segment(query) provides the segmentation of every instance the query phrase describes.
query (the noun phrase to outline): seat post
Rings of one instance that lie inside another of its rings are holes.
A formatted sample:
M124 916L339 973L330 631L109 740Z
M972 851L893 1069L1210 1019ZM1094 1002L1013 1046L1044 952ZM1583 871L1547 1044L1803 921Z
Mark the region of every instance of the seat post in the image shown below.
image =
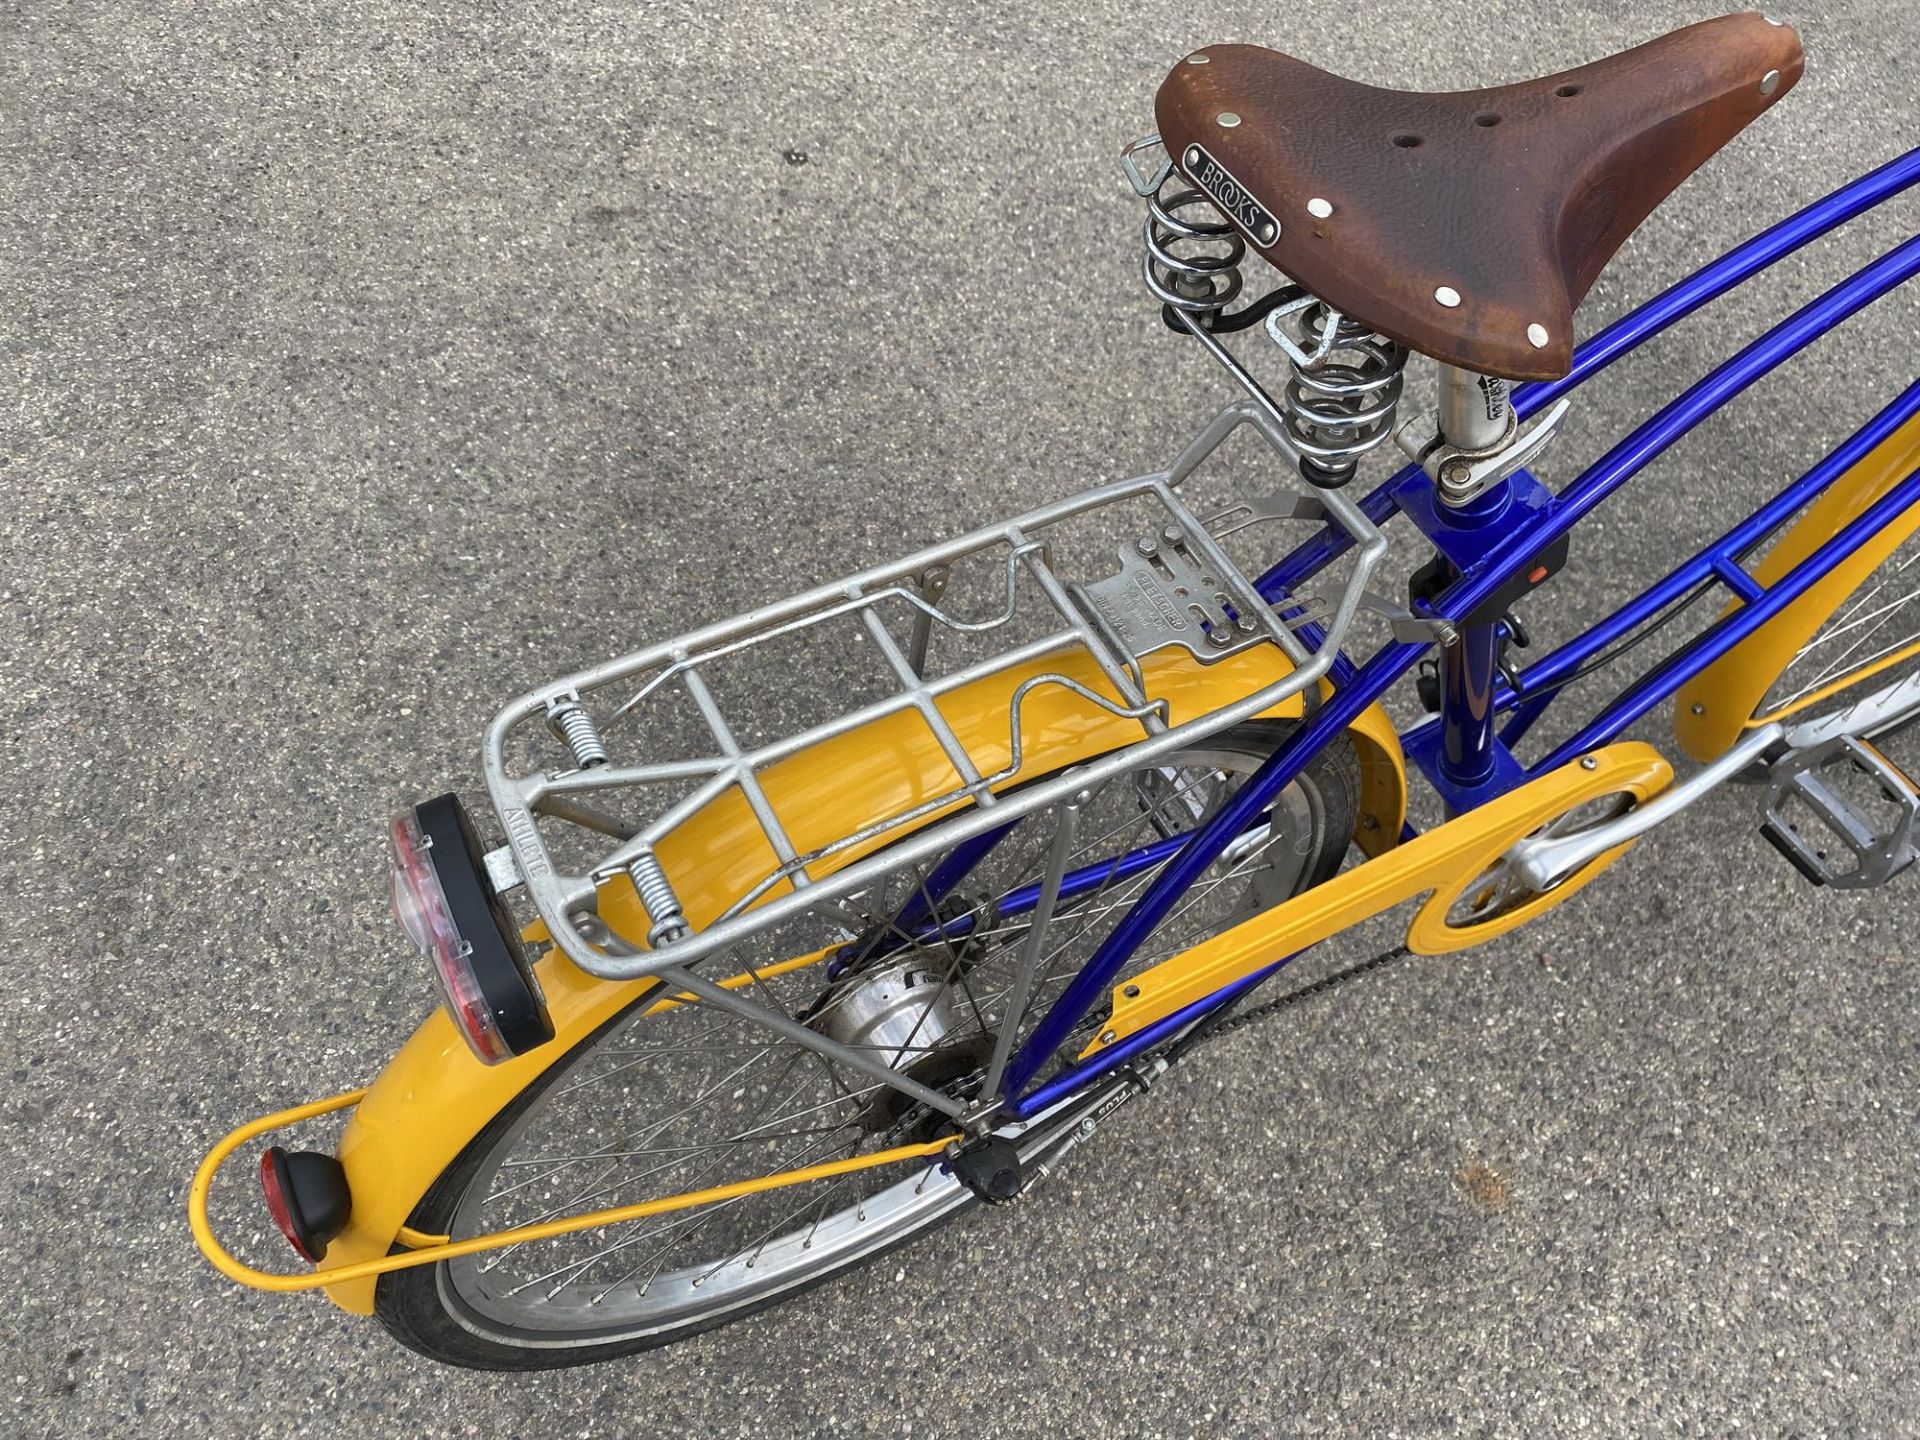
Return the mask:
M1493 623L1465 624L1441 653L1442 715L1441 769L1449 781L1462 789L1482 785L1491 778L1495 765L1493 695L1500 650L1499 627ZM1462 450L1486 452L1507 444L1516 432L1517 422L1507 381L1440 362L1438 420L1443 441ZM1481 499L1476 493L1462 501L1451 498L1447 484L1437 486L1438 497L1449 509Z
M1444 362L1439 362L1439 422L1443 441L1462 450L1482 452L1491 450L1505 443L1515 423L1508 382L1498 377L1482 375Z

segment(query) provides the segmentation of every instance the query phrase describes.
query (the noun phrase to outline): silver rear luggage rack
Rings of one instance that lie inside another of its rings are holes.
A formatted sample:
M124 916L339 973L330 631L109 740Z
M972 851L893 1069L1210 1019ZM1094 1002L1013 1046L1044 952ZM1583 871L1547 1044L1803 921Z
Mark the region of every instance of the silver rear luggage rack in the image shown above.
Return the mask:
M511 848L488 858L497 889L523 887L560 949L584 970L609 979L635 978L686 965L812 910L832 914L833 903L978 834L1058 803L1082 788L1261 713L1318 683L1342 643L1387 541L1356 504L1337 491L1310 491L1293 470L1291 445L1262 407L1244 400L1222 410L1165 471L1105 484L906 557L653 645L530 691L503 709L489 728L484 759L488 787ZM888 715L911 710L924 719L960 782L950 790L799 854L759 776L782 759ZM708 671L720 661L831 626L860 628L880 658L888 694L763 744L742 739L716 696ZM698 932L688 928L654 850L663 837L736 786L780 864ZM1274 520L1331 521L1352 537L1352 558L1336 596L1303 596L1277 614L1221 545L1226 536ZM1042 685L1065 687L1091 706L1140 723L1143 738L1047 780L1018 784L1023 768L1021 706ZM1210 713L1170 726L1166 701L1149 693L1139 659L1173 644L1209 663L1260 645L1278 645L1295 667L1279 680ZM1006 764L986 774L938 709L937 698L971 682L1074 649L1085 652L1113 692L1107 696L1056 670L1029 677L1010 697ZM1176 489L1242 425L1252 427L1282 459L1290 492L1200 518ZM1056 574L1049 532L1066 520L1145 501L1158 522L1121 549L1119 572L1085 585ZM671 759L628 761L618 729L675 687L683 691L714 749ZM938 636L971 639L1010 630L1030 591L1042 597L1046 632L940 674L929 673L928 646ZM634 881L653 923L648 950L624 943L595 918L599 885L623 873ZM1004 608L972 621L941 607L950 578L970 560L1002 581ZM542 829L542 820L595 841L590 857L563 865ZM644 819L628 819L611 808L650 788L682 791ZM902 838L827 875L814 873L820 861L895 831ZM569 763L549 770L557 746ZM509 762L513 746L534 759ZM761 901L784 880L789 892Z

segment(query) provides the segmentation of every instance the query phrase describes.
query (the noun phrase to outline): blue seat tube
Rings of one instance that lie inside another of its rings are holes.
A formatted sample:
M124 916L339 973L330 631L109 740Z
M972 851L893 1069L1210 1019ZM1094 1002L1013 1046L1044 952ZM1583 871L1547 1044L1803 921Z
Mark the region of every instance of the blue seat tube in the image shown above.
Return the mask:
M1462 624L1455 640L1441 651L1442 742L1439 767L1446 781L1462 790L1491 780L1495 766L1494 691L1500 640L1497 621ZM1446 443L1472 453L1485 453L1511 441L1516 423L1508 382L1443 363L1438 366L1440 431ZM1479 495L1457 500L1448 497L1444 480L1439 488L1448 519L1465 528L1495 523L1506 512L1510 487L1504 479Z
M1500 636L1498 623L1462 625L1454 642L1441 650L1442 742L1440 756L1441 769L1449 782L1462 789L1478 786L1491 779L1494 768L1495 725L1494 696Z

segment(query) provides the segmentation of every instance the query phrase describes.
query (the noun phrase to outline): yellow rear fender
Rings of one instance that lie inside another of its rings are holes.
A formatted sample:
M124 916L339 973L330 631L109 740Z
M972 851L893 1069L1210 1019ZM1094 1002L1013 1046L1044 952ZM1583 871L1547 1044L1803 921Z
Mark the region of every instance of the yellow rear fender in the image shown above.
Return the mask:
M387 1254L430 1186L484 1127L553 1064L659 983L651 979L613 983L593 977L551 950L536 967L555 1030L554 1041L494 1068L477 1062L442 1009L429 1016L354 1107L337 1147L352 1197L350 1224L329 1246L321 1270L336 1269ZM802 854L845 831L848 817L902 813L927 797L950 792L957 781L935 736L908 712L887 717L803 752L765 772L762 781ZM775 867L763 833L736 793L714 803L660 844L659 853L694 924L707 922ZM1040 686L1029 692L1021 711L1025 775L1038 775L1089 759L1140 738L1138 723L1106 713L1060 686ZM1168 700L1174 724L1207 714L1280 678L1287 662L1270 647L1258 647L1206 666L1179 650L1164 651L1143 663L1149 692ZM1050 658L961 688L941 700L944 715L987 774L1005 765L1009 753L1008 714L1012 693L1033 674L1060 671L1101 694L1113 693L1088 658ZM1396 845L1405 813L1405 768L1390 720L1373 706L1351 730L1362 767L1361 813L1354 840L1371 856ZM601 916L617 934L643 935L647 925L632 886L622 879L602 889ZM350 1312L371 1313L376 1279L363 1276L327 1286L329 1297ZM1275 718L1298 717L1302 704L1297 696L1269 713Z

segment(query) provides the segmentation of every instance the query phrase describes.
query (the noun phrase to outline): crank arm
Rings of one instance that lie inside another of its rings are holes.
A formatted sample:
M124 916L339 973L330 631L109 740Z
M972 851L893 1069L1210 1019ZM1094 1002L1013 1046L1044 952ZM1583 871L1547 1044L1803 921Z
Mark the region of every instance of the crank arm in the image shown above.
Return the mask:
M1583 866L1611 850L1650 831L1754 763L1783 737L1779 724L1768 724L1753 730L1729 751L1690 777L1663 790L1656 798L1634 807L1618 817L1568 836L1540 836L1523 839L1508 849L1507 860L1515 875L1536 893L1550 890Z

